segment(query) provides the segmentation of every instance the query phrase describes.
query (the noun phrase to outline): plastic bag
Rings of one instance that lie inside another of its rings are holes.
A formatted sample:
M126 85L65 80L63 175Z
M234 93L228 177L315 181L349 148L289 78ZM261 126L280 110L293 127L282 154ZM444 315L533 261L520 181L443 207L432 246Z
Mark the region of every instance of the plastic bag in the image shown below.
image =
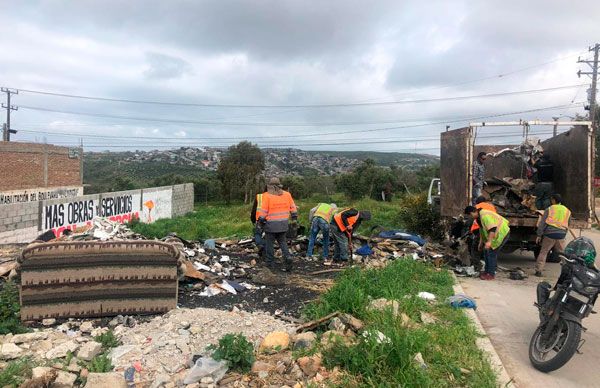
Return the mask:
M216 383L222 379L228 370L228 365L226 361L217 361L209 357L202 357L197 360L184 379L184 384L193 384L205 377L212 377L213 381Z

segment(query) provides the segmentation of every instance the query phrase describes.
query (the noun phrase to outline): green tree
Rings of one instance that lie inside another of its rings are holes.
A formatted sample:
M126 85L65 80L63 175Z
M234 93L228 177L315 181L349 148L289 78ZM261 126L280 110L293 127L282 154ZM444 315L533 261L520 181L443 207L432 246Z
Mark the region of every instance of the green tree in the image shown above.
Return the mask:
M117 176L114 180L109 191L118 191L133 190L138 188L136 184L134 183L132 179L125 177Z
M236 145L229 147L218 168L217 174L222 186L223 195L226 201L228 202L234 199L243 199L245 204L255 194L260 183L260 175L264 169L265 165L264 156L261 150L254 144L244 141Z

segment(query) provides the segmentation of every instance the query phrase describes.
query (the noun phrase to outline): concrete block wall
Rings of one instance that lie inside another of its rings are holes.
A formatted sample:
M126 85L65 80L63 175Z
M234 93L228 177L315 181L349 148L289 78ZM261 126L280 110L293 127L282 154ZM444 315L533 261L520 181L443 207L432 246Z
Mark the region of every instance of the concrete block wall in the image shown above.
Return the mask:
M172 217L181 216L193 211L194 205L194 188L193 184L190 183L186 184L173 186L172 201Z
M22 243L31 241L38 235L39 205L36 201L32 203L23 203L8 205L0 205L0 243Z
M65 229L69 229L89 223L93 217L103 215L114 221L127 222L134 216L139 217L142 222L153 222L158 219L174 217L188 213L193 210L194 191L192 183L172 186L88 195L76 197L14 204L0 205L0 244L25 243L32 241L40 234L47 230L52 230L59 236Z

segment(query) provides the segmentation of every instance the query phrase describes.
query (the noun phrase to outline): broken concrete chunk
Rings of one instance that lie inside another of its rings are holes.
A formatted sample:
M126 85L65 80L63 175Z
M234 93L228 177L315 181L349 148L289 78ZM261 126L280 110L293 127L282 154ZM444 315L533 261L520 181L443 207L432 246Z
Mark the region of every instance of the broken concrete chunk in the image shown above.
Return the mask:
M80 324L79 330L83 333L91 333L94 327L92 322L87 321Z
M16 344L29 343L35 341L44 340L48 337L48 333L46 332L32 332L34 333L30 333L18 334L14 335L10 341L11 342Z
M63 371L58 371L58 374L56 379L52 385L50 386L53 388L72 388L74 385L77 378L77 375L75 374Z
M12 343L6 343L1 345L0 350L0 359L5 360L11 360L20 357L23 353L23 349L22 349L18 346Z
M85 387L86 388L127 388L127 384L124 378L121 374L114 372L108 373L89 373Z
M56 323L56 319L52 318L42 319L42 325L45 326L51 326L55 324Z
M102 345L99 343L94 341L90 341L81 346L81 347L77 353L77 358L87 361L91 361L94 357L101 353L102 349Z
M428 369L426 368L428 367L423 358L422 354L419 351L414 357L414 362L419 366L424 369Z
M345 331L347 328L340 318L336 317L334 317L330 322L329 326L328 326L330 330Z
M80 345L74 341L68 341L57 346L52 349L46 353L46 358L49 359L59 358L63 358L67 356L69 352L74 354L78 349Z
M376 299L371 301L368 306L367 309L371 311L380 311L391 310L394 316L397 316L399 313L399 305L398 301L394 300L390 300L383 298L379 298L381 299Z

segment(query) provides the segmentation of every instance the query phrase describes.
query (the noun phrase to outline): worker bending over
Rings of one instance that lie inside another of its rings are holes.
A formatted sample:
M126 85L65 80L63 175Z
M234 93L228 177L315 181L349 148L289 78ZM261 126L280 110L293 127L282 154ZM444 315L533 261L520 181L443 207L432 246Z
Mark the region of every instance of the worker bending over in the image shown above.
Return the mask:
M322 256L324 261L328 261L329 251L329 244L330 226L334 213L337 209L336 204L319 203L318 205L310 210L309 217L309 222L311 226L310 235L307 252L307 258L312 258L315 242L320 231L323 236L323 254Z
M371 214L367 211L359 211L353 208L346 208L334 216L330 224L331 228L332 236L334 240L334 261L348 261L349 252L351 256L351 240L354 230L358 228L363 220L367 221L371 219Z
M542 276L548 253L553 249L563 253L565 246L565 238L567 233L571 212L568 208L562 205L562 197L558 194L553 194L550 196L551 206L546 209L538 225L536 243L541 246L536 262L536 267L535 276Z
M471 258L475 259L475 263L470 263L474 266L475 270L480 270L480 262L482 258L482 253L480 249L479 250L480 235L479 231L480 227L477 220L473 220L470 230L473 236L472 244L470 248L471 254ZM475 201L475 208L488 210L497 213L495 206L490 202L487 201L485 197L479 196Z
M283 190L279 178L271 178L267 186L267 192L262 195L262 205L258 213L259 217L259 222L265 232L266 245L265 243L266 263L268 267L273 268L275 255L274 250L274 243L277 242L281 250L284 261L284 266L283 270L288 272L292 270L292 259L287 245L286 234L288 230L290 217L294 223L297 219L297 208L290 193Z
M480 279L485 280L491 280L495 279L498 252L508 240L510 229L508 220L497 214L491 211L483 209L478 209L472 205L465 208L465 214L469 215L478 223L480 232L480 240L478 248L479 251L483 250L484 259L485 265L484 272L480 274Z

